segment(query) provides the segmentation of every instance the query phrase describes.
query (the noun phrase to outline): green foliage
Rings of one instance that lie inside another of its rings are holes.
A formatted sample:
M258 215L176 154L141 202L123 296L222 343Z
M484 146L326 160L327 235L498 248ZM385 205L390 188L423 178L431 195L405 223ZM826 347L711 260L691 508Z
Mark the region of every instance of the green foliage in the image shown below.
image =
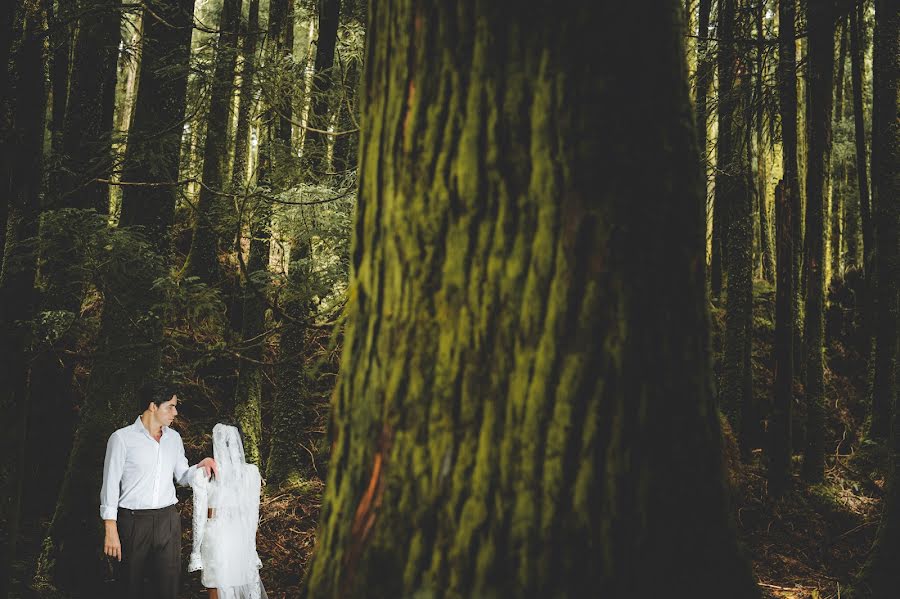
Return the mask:
M350 270L350 246L353 224L353 215L356 198L355 178L348 176L344 186L336 189L326 185L299 185L277 195L278 200L285 203L284 208L276 217L276 225L287 241L291 261L286 265L288 273L299 271L303 276L288 276L285 284L280 285L281 301L285 303L295 301L309 303L316 314L327 315L344 302Z

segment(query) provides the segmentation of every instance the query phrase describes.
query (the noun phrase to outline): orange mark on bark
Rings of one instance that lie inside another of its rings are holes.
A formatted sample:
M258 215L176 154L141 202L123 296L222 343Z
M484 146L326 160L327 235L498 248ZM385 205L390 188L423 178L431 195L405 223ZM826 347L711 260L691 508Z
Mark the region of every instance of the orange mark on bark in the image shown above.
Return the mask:
M346 596L350 591L359 559L377 518L378 510L382 502L384 490L384 486L382 477L385 459L384 457L390 446L390 427L385 423L378 444L378 448L374 456L372 470L367 487L356 509L350 533L350 546L345 558L345 575L342 582L342 596Z
M381 468L383 459L381 454L377 453L374 458L373 469L368 486L358 506L355 514L354 521L351 531L354 537L358 537L361 531L364 534L369 530L374 519L374 513L370 512L377 491L379 487ZM377 501L380 503L380 493Z

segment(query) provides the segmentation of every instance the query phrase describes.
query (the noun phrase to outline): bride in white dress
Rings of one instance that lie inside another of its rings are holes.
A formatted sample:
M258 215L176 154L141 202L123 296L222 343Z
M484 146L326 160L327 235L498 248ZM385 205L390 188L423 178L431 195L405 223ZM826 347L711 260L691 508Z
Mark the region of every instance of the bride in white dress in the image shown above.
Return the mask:
M196 471L191 481L193 492L193 547L188 568L189 573L201 569L201 583L209 589L209 599L267 599L259 574L261 563L256 550L256 534L258 525L261 477L256 465L246 463L240 433L236 427L220 423L213 428L213 454L219 470L215 477L207 479L202 470Z

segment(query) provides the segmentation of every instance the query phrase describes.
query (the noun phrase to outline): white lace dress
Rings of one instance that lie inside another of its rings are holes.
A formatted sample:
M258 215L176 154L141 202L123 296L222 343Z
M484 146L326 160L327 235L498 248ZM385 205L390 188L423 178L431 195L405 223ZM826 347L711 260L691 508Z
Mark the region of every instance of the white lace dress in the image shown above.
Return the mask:
M214 429L214 455L218 468L218 476L208 480L202 470L195 472L191 481L193 492L193 546L188 568L189 573L201 569L201 582L205 587L217 589L219 599L266 599L266 594L259 575L261 564L256 548L256 534L258 525L261 479L258 467L243 462L243 450L236 428L218 423ZM231 430L219 430L220 426ZM213 513L208 517L209 509Z

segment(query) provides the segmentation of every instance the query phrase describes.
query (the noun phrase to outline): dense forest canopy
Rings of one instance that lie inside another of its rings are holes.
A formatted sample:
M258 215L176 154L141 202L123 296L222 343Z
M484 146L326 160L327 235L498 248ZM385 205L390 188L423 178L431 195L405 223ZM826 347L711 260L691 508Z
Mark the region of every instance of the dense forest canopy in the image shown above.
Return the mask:
M893 598L900 582L900 429L897 425L900 228L900 6L887 0L687 0L680 2L543 2L511 10L498 3L328 0L10 0L0 3L0 170L0 409L3 413L0 596L76 598L111 595L113 570L103 554L103 522L96 514L107 438L137 417L136 394L147 382L166 382L179 392L178 429L191 464L209 453L214 423L239 424L247 456L265 478L257 543L269 597L816 597ZM205 594L196 573L181 575L182 597ZM190 489L178 489L186 541L190 536Z

